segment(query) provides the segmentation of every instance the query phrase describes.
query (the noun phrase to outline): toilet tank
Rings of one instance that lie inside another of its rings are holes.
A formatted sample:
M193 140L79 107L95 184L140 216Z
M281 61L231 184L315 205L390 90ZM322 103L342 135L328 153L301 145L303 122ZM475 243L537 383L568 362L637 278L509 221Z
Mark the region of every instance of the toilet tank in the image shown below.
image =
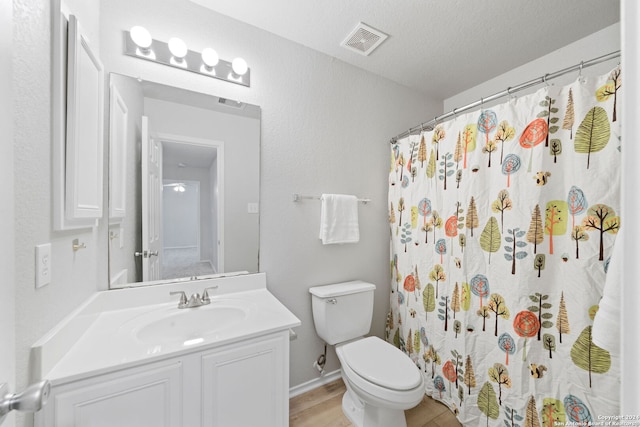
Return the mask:
M314 322L318 335L328 344L332 345L344 342L367 334L370 329L373 311L375 285L362 281L352 281L309 288L312 298L312 307Z

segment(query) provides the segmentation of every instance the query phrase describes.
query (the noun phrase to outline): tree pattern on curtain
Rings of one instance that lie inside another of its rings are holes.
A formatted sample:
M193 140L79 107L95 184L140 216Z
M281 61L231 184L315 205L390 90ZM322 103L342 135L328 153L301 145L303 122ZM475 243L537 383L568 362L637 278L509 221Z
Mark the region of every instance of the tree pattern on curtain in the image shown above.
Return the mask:
M619 67L604 76L580 79L564 87L547 86L530 95L510 99L501 105L462 115L436 126L434 130L405 138L392 145L389 181L389 217L391 236L391 308L387 321L387 339L411 357L426 379L426 393L446 404L465 426L554 426L558 423L598 421L598 415L615 415L619 408L619 361L616 355L593 344L590 330L603 292L609 259L620 224L620 113L621 77Z

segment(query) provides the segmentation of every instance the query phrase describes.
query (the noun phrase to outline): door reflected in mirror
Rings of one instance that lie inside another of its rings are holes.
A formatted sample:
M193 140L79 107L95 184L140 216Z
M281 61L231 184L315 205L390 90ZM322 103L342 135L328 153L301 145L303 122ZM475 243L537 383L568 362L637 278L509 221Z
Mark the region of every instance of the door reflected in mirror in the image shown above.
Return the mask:
M109 180L110 189L109 266L111 288L152 284L236 272L258 272L259 220L255 206L259 206L260 107L112 73L110 79L111 96Z

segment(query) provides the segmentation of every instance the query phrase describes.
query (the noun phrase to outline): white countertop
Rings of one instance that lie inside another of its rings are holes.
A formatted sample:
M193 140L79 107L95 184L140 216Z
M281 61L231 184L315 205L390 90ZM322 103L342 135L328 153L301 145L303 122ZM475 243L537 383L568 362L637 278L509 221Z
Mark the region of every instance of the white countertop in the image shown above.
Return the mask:
M162 313L173 313L172 306L178 312L188 314L185 310L198 310L205 307L177 309L177 297L168 297L168 292L174 290L184 290L188 293L201 292L203 287L213 285L207 281L186 284L181 283L158 287L140 288L99 293L78 309L32 347L35 369L33 373L34 379L46 378L55 385L102 373L215 347L257 336L290 329L300 325L300 320L295 316L266 289L266 279L263 273L214 280L219 287L211 296L212 305L229 301L246 308L246 317L229 327L222 328L195 340L182 340L154 343L141 341L132 330L139 320Z

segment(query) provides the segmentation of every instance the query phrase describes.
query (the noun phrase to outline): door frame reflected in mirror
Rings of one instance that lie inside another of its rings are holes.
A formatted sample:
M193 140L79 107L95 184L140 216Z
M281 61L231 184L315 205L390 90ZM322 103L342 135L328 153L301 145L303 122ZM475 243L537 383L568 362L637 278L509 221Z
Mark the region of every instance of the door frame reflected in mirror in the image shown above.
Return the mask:
M163 241L161 246L163 255L161 266L162 270L161 279L165 280L185 277L184 273L180 275L175 270L182 271L186 268L191 276L201 277L224 272L224 195L224 142L174 135L158 134L155 136L162 147L163 153L168 153L169 157L163 155L162 194L165 195L165 181L169 179L176 181L192 181L193 174L202 175L204 169L208 170L208 175L202 182L196 179L199 188L205 190L199 192L198 207L194 220L198 222L197 247L198 260L186 255L178 256L179 259L191 260L190 266L169 261L167 251L190 251L194 248L187 242L180 243ZM169 225L168 214L171 207L163 195L162 212L162 229L166 230ZM190 187L185 186L185 191Z

